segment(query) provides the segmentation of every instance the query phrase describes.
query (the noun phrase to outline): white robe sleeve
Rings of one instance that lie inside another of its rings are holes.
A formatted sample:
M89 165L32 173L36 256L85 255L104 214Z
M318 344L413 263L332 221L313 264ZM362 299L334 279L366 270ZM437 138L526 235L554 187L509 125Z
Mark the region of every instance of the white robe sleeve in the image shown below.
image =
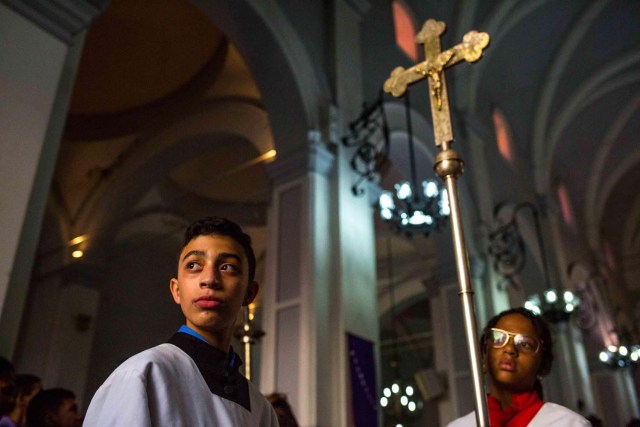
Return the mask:
M153 427L149 407L145 375L137 370L116 370L96 392L85 415L83 427L120 427L124 426L137 427Z

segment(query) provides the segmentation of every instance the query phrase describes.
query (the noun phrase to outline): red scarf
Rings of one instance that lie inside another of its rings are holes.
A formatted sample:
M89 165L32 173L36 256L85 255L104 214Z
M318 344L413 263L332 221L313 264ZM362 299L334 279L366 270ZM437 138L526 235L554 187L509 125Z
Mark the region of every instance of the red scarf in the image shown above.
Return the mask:
M526 427L535 416L544 403L535 391L531 391L512 395L511 405L503 410L499 401L492 396L488 396L488 405L491 427Z

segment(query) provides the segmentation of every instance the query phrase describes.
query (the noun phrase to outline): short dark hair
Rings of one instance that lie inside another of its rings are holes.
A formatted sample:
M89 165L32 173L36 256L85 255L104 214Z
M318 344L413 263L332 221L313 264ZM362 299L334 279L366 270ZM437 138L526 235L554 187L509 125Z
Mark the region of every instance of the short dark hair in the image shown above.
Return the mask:
M0 356L0 417L6 415L14 408L16 395L15 392L15 370L13 364L8 360Z
M480 344L483 355L487 350L487 345L491 330L499 321L502 317L513 314L518 314L523 316L530 320L542 342L542 350L541 363L539 371L540 375L545 375L550 372L554 358L553 351L553 341L551 331L546 321L541 317L523 307L518 307L503 311L491 318L488 322L483 331ZM537 378L534 387L542 399L542 386Z
M273 407L279 422L280 427L299 427L298 423L288 402L288 400L285 394L275 392L266 396L266 397Z
M75 395L72 391L62 388L53 388L51 389L43 390L32 399L27 409L27 427L47 427L47 415L53 413L57 413L57 412L65 399L75 399Z
M202 235L206 236L213 235L226 236L231 238L241 245L244 250L248 263L248 273L249 283L253 282L255 277L256 265L256 258L252 247L251 238L248 234L244 233L240 226L234 222L226 218L215 216L202 218L194 222L186 229L181 250L185 247L195 238Z

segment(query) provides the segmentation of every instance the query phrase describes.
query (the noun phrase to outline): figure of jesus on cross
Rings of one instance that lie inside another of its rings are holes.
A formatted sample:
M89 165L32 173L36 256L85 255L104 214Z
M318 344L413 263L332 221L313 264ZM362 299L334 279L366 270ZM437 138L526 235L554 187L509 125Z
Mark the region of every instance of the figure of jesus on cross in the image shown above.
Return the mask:
M440 38L447 26L442 22L431 19L425 22L422 29L416 36L416 42L424 45L426 60L407 69L400 67L394 69L384 85L384 90L397 97L403 95L409 85L426 77L429 84L429 94L432 114L435 142L442 150L436 157L434 169L438 175L445 183L447 189L451 214L452 233L458 278L460 283L460 294L463 311L466 337L473 383L477 426L489 427L489 420L482 375L478 340L476 336L477 326L473 301L473 292L470 279L468 255L465 243L458 200L458 195L456 179L463 174L463 163L457 152L451 148L453 137L448 96L444 70L462 61L474 62L481 58L484 49L488 46L490 39L489 34L470 31L463 38L463 42L442 53L440 43Z

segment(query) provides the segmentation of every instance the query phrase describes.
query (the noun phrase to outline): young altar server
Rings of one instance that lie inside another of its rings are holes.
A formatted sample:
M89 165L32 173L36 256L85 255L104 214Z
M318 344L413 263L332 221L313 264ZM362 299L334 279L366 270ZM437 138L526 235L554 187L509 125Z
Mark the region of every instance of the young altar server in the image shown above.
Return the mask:
M168 341L135 355L119 366L96 392L87 411L83 425L89 427L117 426L142 427L158 426L211 427L248 426L265 427L278 427L278 422L273 408L256 387L238 372L241 361L230 345L236 319L242 307L251 303L258 291L258 284L254 281L256 262L250 239L235 222L219 217L207 217L193 223L187 228L178 263L177 277L170 280L170 290L175 302L179 304L187 322Z
M551 331L543 319L524 308L515 308L503 312L490 319L481 336L481 347L483 354L483 370L487 373L489 386L488 407L491 427L582 427L591 425L584 417L558 404L542 401L542 390L540 379L550 372L553 360ZM476 426L475 413L473 412L450 423L447 427L459 427Z

